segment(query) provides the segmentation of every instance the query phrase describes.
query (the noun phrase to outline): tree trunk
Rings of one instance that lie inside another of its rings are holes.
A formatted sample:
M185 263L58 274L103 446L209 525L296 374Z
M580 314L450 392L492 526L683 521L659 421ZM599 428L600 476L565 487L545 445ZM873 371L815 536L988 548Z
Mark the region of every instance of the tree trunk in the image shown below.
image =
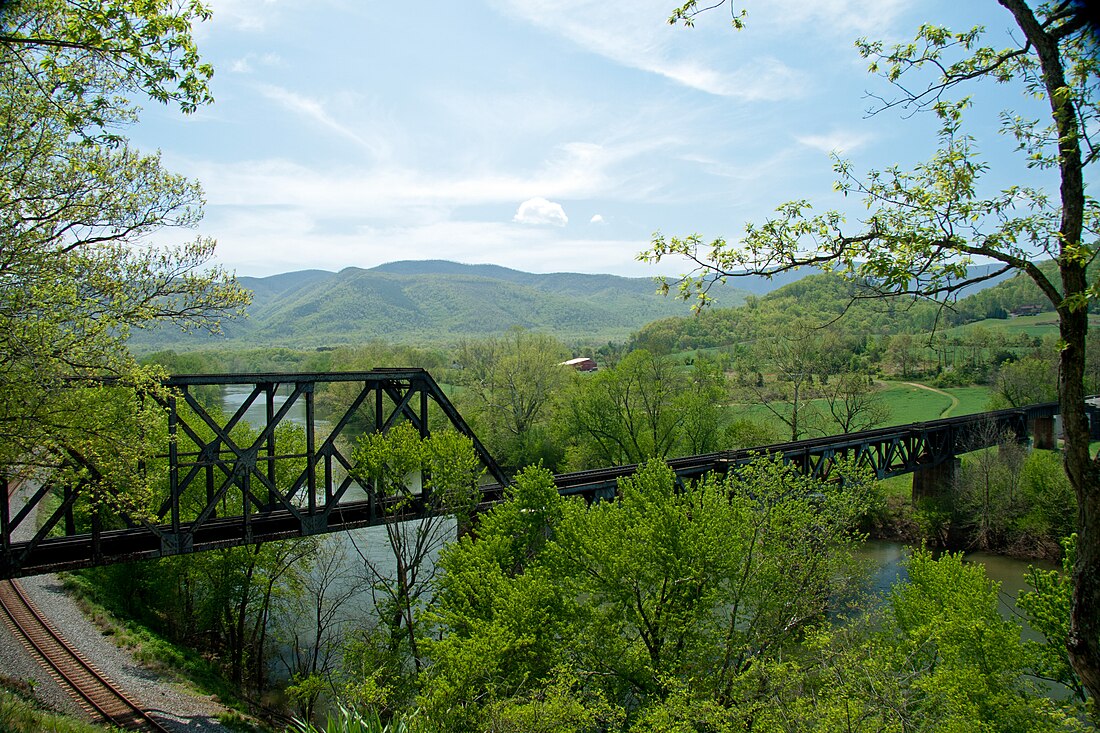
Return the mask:
M1096 540L1100 527L1100 466L1089 455L1090 430L1085 408L1084 379L1085 345L1088 325L1086 308L1071 311L1064 307L1059 309L1061 334L1064 345L1061 355L1061 370L1059 387L1065 446L1063 462L1078 499L1078 551L1073 573L1073 593L1067 647L1071 663L1095 704L1100 698L1100 543ZM1083 268L1062 268L1067 292L1074 292L1074 279L1085 280ZM1064 272L1068 269L1080 272Z
M1062 343L1059 391L1065 441L1065 467L1078 499L1078 552L1073 574L1073 594L1067 650L1071 662L1096 707L1100 701L1100 535L1100 466L1089 457L1090 434L1084 400L1085 350L1088 325L1087 305L1089 292L1085 258L1080 250L1084 228L1085 206L1084 166L1080 143L1082 132L1065 77L1065 67L1055 28L1049 31L1036 18L1025 0L999 0L1000 4L1010 11L1039 58L1043 83L1057 133L1061 212L1059 233L1059 268L1062 281L1061 301L1052 298L1057 306Z

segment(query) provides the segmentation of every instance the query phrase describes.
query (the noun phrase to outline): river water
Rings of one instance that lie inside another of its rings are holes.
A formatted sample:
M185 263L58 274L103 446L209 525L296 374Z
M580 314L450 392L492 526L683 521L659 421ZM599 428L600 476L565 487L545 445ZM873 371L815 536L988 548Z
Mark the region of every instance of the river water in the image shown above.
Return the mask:
M867 576L866 590L874 596L884 598L894 584L905 579L904 561L909 550L903 543L883 540L870 540L856 551L857 560L865 565ZM364 558L384 572L391 572L395 567L385 529L380 526L334 534L332 541L337 543L336 551L348 568L363 568ZM1047 570L1057 567L1049 563L1034 563L988 553L969 553L965 559L984 565L988 578L1000 584L1000 612L1007 618L1014 617L1022 621L1016 610L1015 600L1019 592L1027 588L1024 578L1029 565L1034 564ZM251 388L230 386L224 390L222 407L231 414L237 410L251 392ZM357 614L369 613L370 598L363 579L349 577L340 582L363 584L364 590L349 606ZM261 428L266 420L266 410L263 400L258 399L246 413L245 418L253 427ZM286 418L299 425L305 425L304 401L292 407ZM275 395L275 410L285 402L287 396ZM452 521L446 531L448 538L455 537L455 527ZM1025 635L1031 637L1036 635L1025 626Z
M999 583L1000 611L1005 618L1013 617L1020 619L1016 606L1015 599L1020 591L1028 589L1025 579L1025 574L1031 565L1045 569L1057 569L1057 565L1042 561L1029 561L983 552L971 552L964 556L967 561L982 564L989 579ZM867 573L867 591L884 598L894 583L906 580L904 561L910 549L900 542L881 540L868 540L856 551L856 558L866 563Z

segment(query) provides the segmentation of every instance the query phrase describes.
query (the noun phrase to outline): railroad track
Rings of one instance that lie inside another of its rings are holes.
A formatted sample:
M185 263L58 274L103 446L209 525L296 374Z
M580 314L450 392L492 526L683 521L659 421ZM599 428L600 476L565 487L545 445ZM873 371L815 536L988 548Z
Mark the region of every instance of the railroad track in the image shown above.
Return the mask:
M5 622L33 655L39 658L50 674L63 688L68 690L86 711L94 718L120 728L168 733L168 729L149 716L100 673L53 629L24 594L16 581L0 581L0 604Z

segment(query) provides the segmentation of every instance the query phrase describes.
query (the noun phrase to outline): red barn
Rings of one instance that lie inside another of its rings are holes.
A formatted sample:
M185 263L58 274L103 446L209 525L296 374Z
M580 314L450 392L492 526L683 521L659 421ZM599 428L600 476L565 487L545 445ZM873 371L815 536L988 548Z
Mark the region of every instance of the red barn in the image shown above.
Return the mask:
M569 366L582 372L597 371L597 365L593 358L586 357L580 357L561 362L560 365Z

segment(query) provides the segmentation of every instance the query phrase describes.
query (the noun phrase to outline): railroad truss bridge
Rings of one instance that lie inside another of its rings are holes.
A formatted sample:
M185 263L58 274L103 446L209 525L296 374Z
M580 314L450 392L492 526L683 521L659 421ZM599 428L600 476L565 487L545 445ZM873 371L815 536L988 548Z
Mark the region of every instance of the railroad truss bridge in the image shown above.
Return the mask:
M157 463L166 476L167 492L157 511L131 516L119 510L104 518L102 509L90 510L87 486L28 483L0 504L0 579L346 530L392 521L388 499L354 481L350 456L355 436L365 430L384 430L407 420L425 436L432 429L454 429L469 437L486 469L479 509L501 501L507 478L431 376L421 369L379 369L370 372L178 376L167 379L168 392L159 398L167 424L167 444ZM726 472L762 453L779 454L808 473L828 481L839 459L851 457L867 463L880 479L912 472L915 496L937 493L949 483L959 454L991 445L1008 433L1022 441L1031 438L1037 447L1053 448L1055 403L741 450L717 452L668 461L682 481L713 471ZM589 501L614 497L618 479L637 470L634 465L556 475L555 480L561 494L584 496ZM232 413L211 408L210 394L220 396L228 387L244 399ZM304 430L304 443L279 439L277 429L292 422ZM318 420L316 401L322 394L330 420ZM422 497L414 498L413 513L434 511ZM101 480L94 466L83 464L84 476ZM247 441L240 437L250 423ZM81 468L78 456L68 457Z

